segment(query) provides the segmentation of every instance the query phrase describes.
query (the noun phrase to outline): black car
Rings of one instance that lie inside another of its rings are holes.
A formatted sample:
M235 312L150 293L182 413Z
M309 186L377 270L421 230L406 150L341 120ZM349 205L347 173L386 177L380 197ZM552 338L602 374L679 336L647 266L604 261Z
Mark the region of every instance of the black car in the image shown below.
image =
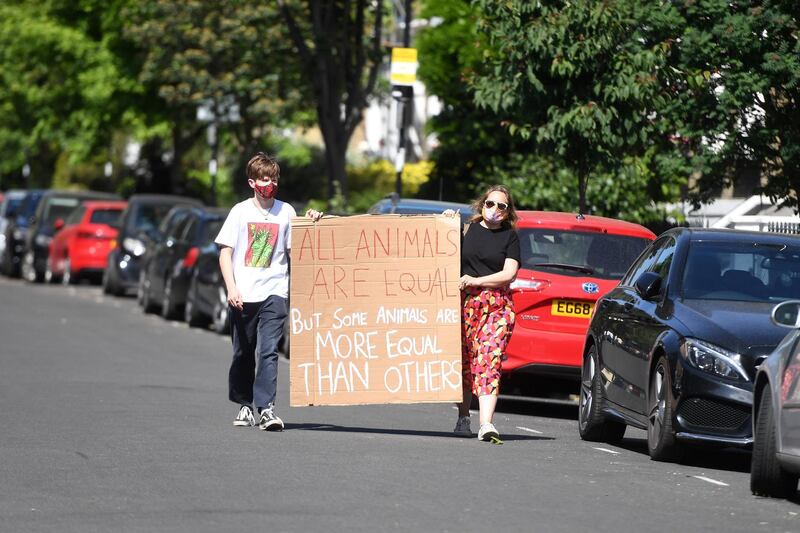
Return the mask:
M141 296L140 302L144 311L149 313L159 308L163 317L172 319L181 315L186 299L186 295L201 246L213 241L224 222L227 211L214 208L181 206L173 209L165 220L161 239L154 242L147 254L146 261L142 269L140 289Z
M87 200L120 200L119 196L109 193L90 191L47 190L43 193L33 217L23 245L22 255L21 272L24 279L30 282L39 282L43 281L46 269L50 243L55 232L54 226L58 220L62 222L71 214L73 210Z
M172 195L138 194L128 198L128 206L121 216L116 244L108 256L108 264L103 276L103 289L107 294L122 295L128 290L138 287L141 259L145 252L148 243L160 240L158 229L166 214L176 205L191 206L201 206L201 201L188 197Z
M579 407L579 433L584 440L620 441L628 424L646 430L649 454L654 460L678 459L686 442L748 447L753 443L751 413L756 368L785 336L785 331L771 322L769 314L776 303L795 297L800 291L800 237L731 230L677 228L664 233L641 254L617 286L599 300L589 326L584 350Z
M200 248L187 295L185 310L185 320L191 326L205 326L210 323L213 330L219 333L228 333L230 326L226 286L220 270L219 263L220 248L213 240Z
M14 209L14 215L7 217L4 224L2 237L4 245L0 254L0 270L5 276L16 277L20 275L20 267L26 238L35 213L44 191L40 190L26 190L19 206Z

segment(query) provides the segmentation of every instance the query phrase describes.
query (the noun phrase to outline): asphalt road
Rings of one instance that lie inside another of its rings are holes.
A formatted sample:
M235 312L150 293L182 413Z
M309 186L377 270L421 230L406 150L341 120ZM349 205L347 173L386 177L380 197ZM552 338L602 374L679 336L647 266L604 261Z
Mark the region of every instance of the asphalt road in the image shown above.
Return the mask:
M506 442L502 447L450 435L457 414L452 405L432 405L288 408L288 362L280 362L278 413L287 423L286 431L276 434L231 426L237 407L228 402L226 388L230 348L228 338L141 314L132 299L105 297L97 287L34 286L1 277L0 292L0 532L55 532L396 531L524 531L547 532L800 531L799 502L756 498L749 491L749 454L738 452L699 453L686 464L656 463L647 456L643 432L630 430L620 448L583 442L577 434L575 406L501 400L496 423Z

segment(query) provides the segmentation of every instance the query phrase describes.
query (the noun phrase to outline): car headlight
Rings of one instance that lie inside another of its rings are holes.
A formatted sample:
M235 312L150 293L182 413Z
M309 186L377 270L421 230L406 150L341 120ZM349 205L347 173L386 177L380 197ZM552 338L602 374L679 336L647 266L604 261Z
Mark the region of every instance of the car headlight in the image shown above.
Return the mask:
M681 353L685 360L692 366L707 373L730 379L748 381L749 377L741 364L741 355L712 344L697 339L687 338L681 346Z
M138 239L132 238L125 238L122 243L123 247L133 255L138 257L145 253L145 246L143 242Z
M45 235L41 234L36 236L35 241L37 245L44 247L49 246L50 243L52 239L52 237Z

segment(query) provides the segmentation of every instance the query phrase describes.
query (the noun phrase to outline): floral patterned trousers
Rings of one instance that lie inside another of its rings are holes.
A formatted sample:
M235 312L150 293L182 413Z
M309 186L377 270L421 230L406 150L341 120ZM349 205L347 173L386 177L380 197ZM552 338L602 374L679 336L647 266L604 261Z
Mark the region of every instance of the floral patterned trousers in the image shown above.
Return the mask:
M473 288L463 290L462 327L462 361L463 387L465 391L470 390L477 396L498 394L504 352L512 333L515 321L515 316L511 292L508 288L497 289Z

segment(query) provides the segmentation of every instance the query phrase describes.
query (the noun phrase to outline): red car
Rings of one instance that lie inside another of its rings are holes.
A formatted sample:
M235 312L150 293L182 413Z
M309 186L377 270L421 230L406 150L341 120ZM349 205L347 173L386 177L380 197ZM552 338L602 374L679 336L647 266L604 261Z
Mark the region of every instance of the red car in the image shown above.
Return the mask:
M107 263L107 257L114 245L118 230L111 226L117 223L128 202L120 201L87 201L74 209L66 219L57 219L54 224L55 234L50 244L45 280L50 283L60 279L64 284L75 283L81 276L94 275L99 278Z
M522 390L531 386L530 374L552 377L564 377L571 381L579 379L582 360L583 343L595 302L616 285L636 258L655 237L653 232L637 224L602 217L558 212L519 211L518 232L521 248L521 264L516 280L511 284L516 315L516 322L503 365L505 389L508 394L541 393L541 384L535 385L533 391ZM545 385L552 384L553 380L548 380Z

